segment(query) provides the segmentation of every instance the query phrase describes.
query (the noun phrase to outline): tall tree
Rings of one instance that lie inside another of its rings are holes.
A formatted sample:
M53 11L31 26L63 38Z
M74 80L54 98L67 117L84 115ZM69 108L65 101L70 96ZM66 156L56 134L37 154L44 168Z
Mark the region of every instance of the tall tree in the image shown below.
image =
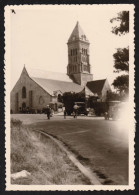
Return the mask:
M122 93L127 94L128 94L129 82L129 75L124 75L126 74L122 75L117 77L116 78L113 82L112 85L113 83L114 89L115 87L118 91L119 90L120 93L124 92Z
M114 72L118 73L123 71L123 72L127 73L117 77L113 82L112 85L113 85L115 89L119 90L120 93L123 92L127 94L128 93L129 81L129 74L128 76L129 68L129 47L125 48L118 48L116 53L114 55L113 53L114 61L114 68L115 68ZM123 11L119 13L118 13L117 17L110 20L110 22L119 21L120 21L120 25L112 28L112 33L116 34L117 35L121 35L125 34L129 32L129 11Z
M114 66L115 70L114 72L120 73L118 72L124 71L128 73L129 71L129 48L118 48L116 53L114 55L113 53L114 61Z
M129 11L123 11L117 14L119 15L117 17L110 20L111 24L112 23L115 21L119 21L120 23L120 25L118 26L113 27L112 29L112 33L117 34L115 35L120 34L118 35L124 34L129 32Z

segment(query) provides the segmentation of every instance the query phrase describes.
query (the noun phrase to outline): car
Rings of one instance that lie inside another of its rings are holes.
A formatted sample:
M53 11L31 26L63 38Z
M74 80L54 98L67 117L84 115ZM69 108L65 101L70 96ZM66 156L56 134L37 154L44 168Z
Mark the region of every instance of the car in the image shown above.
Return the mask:
M89 112L89 109L86 108L85 102L76 102L74 103L78 106L77 113L79 115L81 115L82 114L87 116Z

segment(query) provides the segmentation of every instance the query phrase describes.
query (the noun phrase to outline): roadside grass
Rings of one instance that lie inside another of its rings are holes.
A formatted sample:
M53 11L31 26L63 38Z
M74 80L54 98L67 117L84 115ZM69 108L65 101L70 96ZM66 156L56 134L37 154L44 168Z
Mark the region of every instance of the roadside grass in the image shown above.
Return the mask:
M11 179L11 184L28 185L77 185L81 184L83 185L90 184L87 178L85 178L82 174L73 164L68 158L66 154L51 140L29 129L27 126L25 127L20 120L11 119L11 173L21 172L19 171L26 170L32 174L26 178L19 178L15 180Z

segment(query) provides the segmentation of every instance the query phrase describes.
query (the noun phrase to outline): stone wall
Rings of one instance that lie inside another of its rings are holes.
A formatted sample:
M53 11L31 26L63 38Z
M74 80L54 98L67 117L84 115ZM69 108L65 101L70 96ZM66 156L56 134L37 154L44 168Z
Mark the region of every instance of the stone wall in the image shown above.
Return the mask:
M88 73L76 73L78 74L73 74L73 79L74 77L73 81L80 85L85 86L87 82L94 80L93 79L93 75Z
M51 95L50 95L45 91L34 81L30 78L25 70L24 69L20 77L15 86L11 92L11 101L10 99L11 105L11 111L12 109L13 113L17 113L19 112L19 108L23 106L22 105L24 102L26 105L26 107L30 107L29 92L30 91L32 91L32 108L35 109L41 109L43 108L52 100ZM22 88L25 87L26 89L26 98L22 98ZM17 104L17 93L18 95L18 107ZM18 108L18 109L15 108L19 107Z

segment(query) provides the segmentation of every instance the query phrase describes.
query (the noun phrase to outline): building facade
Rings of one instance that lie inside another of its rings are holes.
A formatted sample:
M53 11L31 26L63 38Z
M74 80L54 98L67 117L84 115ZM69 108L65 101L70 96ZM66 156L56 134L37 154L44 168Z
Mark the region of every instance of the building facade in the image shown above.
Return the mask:
M28 108L32 108L36 110L41 110L51 103L56 104L58 103L63 93L68 92L81 93L85 93L86 97L93 96L97 96L101 101L105 101L107 96L108 91L111 91L110 86L107 79L100 80L94 81L91 72L91 68L89 58L89 42L86 36L80 26L78 21L69 39L67 44L68 48L68 57L67 74L62 75L58 73L54 74L53 72L53 78L51 78L50 73L48 74L43 71L39 74L39 71L33 72L28 70L24 67L21 74L19 79L15 85L11 92L11 113L18 113Z

